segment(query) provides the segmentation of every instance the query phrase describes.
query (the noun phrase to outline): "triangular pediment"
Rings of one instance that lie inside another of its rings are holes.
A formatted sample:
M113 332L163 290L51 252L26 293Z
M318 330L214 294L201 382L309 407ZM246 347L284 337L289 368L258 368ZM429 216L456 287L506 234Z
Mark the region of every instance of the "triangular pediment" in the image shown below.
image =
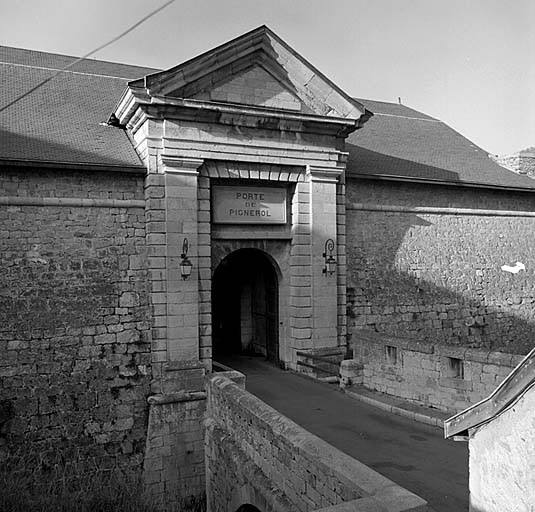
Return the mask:
M156 97L183 98L218 103L238 104L325 116L366 121L369 114L363 106L336 86L270 30L263 26L169 70L149 75L142 80L129 83L134 87L143 86L149 96Z
M201 90L190 97L194 99L222 102L281 109L302 112L311 113L310 109L303 103L295 91L289 86L278 79L260 65L254 65L242 72L236 73L216 84L209 83Z

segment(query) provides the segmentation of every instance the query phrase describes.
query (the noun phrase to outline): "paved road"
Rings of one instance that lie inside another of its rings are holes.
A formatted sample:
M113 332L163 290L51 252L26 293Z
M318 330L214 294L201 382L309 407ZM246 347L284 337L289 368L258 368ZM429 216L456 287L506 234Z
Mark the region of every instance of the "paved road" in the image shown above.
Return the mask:
M317 382L287 371L282 371L259 358L245 357L237 357L220 361L246 374L246 389L274 408L311 432L387 477L425 499L438 512L468 512L468 443L455 442L443 439L443 430L390 414L346 396L333 385Z

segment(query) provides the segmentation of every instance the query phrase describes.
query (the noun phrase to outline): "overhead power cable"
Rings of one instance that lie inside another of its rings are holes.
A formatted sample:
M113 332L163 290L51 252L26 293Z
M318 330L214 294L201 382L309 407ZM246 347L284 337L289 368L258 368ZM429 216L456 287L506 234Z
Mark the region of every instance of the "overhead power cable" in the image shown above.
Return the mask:
M22 99L28 96L55 78L60 74L66 71L72 67L103 49L119 40L168 6L176 0L168 0L168 1L142 18L124 31L107 42L103 44L81 57L75 60L60 70L56 71L52 76L42 81L1 108L0 109L0 114L4 111Z

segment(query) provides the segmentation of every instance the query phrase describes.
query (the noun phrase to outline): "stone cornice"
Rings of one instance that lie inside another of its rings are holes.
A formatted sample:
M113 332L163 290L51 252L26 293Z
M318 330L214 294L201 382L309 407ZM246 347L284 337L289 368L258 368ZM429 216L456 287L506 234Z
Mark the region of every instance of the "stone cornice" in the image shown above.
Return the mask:
M129 123L128 121L127 127L134 135L148 118L145 112L139 107L133 114L130 118Z
M161 154L159 158L158 166L161 171L167 173L194 175L198 175L199 173L198 169L203 164L204 160L202 159L194 158L178 157L169 155Z
M151 97L151 105L157 104L170 106L187 107L194 109L211 110L215 110L222 113L248 115L262 117L274 117L282 119L293 120L304 122L313 122L345 126L357 128L358 124L358 120L332 116L323 116L315 114L311 114L260 106L236 104L186 98L177 98L155 95Z
M346 203L346 209L352 211L394 212L397 213L420 214L447 215L488 216L511 217L535 217L535 211L508 210L488 209L465 208L445 207L426 207L394 205L386 205L374 203Z
M53 207L88 207L111 208L145 208L145 200L131 200L109 199L97 199L62 197L34 197L8 196L6 197L0 197L0 205L5 206L30 206Z
M120 123L135 131L146 118L175 118L228 125L265 128L284 131L320 133L344 138L360 127L359 119L350 119L331 116L322 116L314 114L307 114L266 107L233 104L211 101L206 101L184 98L176 98L161 96L149 96L140 87L127 90L114 112Z
M113 112L121 124L125 125L129 124L132 117L138 109L141 104L151 104L151 99L144 88L128 86L118 103Z
M337 183L342 176L345 170L345 167L327 167L311 166L307 166L307 175L311 181L316 182L320 182Z

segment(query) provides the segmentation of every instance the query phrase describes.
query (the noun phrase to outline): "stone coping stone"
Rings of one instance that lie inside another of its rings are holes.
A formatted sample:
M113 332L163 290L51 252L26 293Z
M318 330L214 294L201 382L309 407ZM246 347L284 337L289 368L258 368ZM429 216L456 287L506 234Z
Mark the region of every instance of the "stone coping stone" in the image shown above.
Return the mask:
M364 464L339 450L297 424L234 383L222 373L216 373L208 380L208 384L211 389L210 393L217 393L223 395L226 400L254 416L276 436L287 440L304 460L308 460L312 465L316 465L353 490L367 497L374 497L383 505L387 503L386 510L394 512L409 511L423 511L429 509L426 501L390 480ZM208 408L207 417L212 419L223 428L226 427L215 411ZM392 508L392 500L401 506Z
M344 389L344 392L353 398L396 415L404 417L442 429L444 421L455 413L440 410L422 405L379 392L370 390L360 385L353 385Z
M457 345L435 344L423 341L399 337L394 337L389 335L366 330L358 330L353 333L354 339L361 340L378 345L386 346L385 345L393 346L409 351L453 357L468 361L483 363L490 363L513 368L519 364L525 356L524 355L488 350L490 349L474 348Z
M166 404L184 402L200 400L205 400L207 396L206 392L202 391L196 391L192 392L180 391L181 392L166 394L152 395L147 398L147 402L151 405L162 405Z

